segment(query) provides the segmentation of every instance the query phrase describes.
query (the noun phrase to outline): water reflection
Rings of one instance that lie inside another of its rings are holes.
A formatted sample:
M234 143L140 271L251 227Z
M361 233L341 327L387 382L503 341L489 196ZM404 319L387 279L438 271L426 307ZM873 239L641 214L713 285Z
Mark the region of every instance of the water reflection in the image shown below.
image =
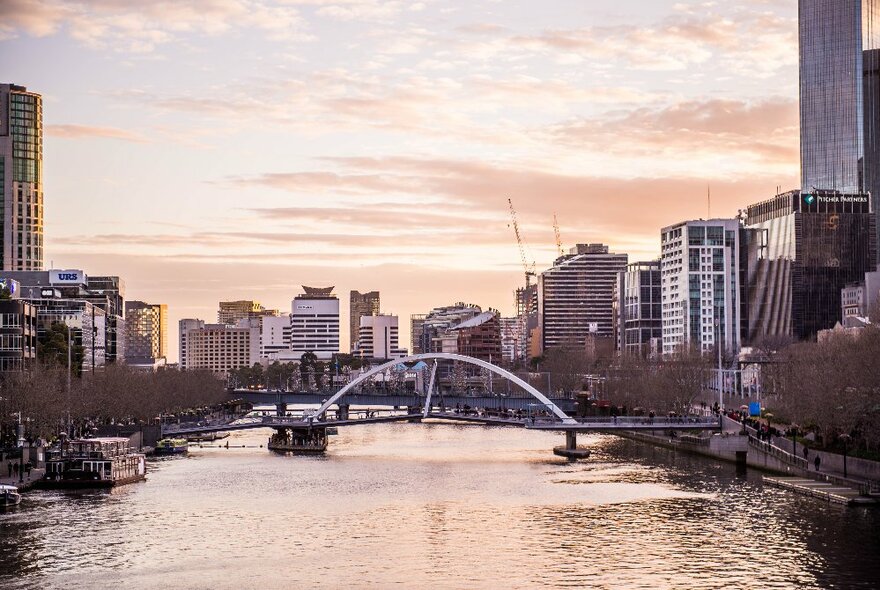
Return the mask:
M269 432L234 433L229 443L252 448L195 448L189 457L152 462L148 482L99 493L30 492L17 512L0 515L0 588L90 588L115 586L139 588L193 588L386 587L400 582L409 587L462 588L604 587L651 588L768 588L879 587L880 583L878 511L841 508L761 485L759 472L737 477L734 467L609 436L579 437L595 451L590 461L574 464L553 458L549 451L560 439L554 434L444 425L377 425L341 430L324 458L280 456L255 447L264 444Z

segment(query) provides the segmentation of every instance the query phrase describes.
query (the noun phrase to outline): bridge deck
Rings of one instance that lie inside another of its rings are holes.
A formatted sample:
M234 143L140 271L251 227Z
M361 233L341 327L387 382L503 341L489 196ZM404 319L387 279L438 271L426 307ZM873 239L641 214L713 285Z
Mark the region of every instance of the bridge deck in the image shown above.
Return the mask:
M720 430L720 422L715 418L694 417L680 418L610 417L590 417L568 424L543 418L534 419L530 418L521 419L499 416L452 412L430 412L425 418L472 423L483 425L523 427L530 430L571 431L579 432L627 430ZM371 424L406 421L419 421L425 417L422 413L394 413L342 420L309 420L301 416L265 416L246 418L223 423L168 425L161 430L165 436L197 434L258 428L317 428Z

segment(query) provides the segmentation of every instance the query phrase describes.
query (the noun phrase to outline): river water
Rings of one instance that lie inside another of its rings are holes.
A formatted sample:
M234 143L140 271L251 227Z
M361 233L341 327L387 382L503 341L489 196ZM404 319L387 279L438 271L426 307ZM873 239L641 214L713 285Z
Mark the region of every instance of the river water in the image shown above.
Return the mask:
M388 424L342 428L323 457L280 456L258 447L266 442L270 431L233 432L228 444L250 448L193 448L189 457L158 460L149 464L148 481L105 492L29 492L16 511L0 515L0 588L147 588L152 589L335 588L880 588L880 509L846 508L762 486L760 472L736 475L735 467L606 435L580 436L580 443L593 449L590 460L571 464L553 457L551 447L562 443L561 435L512 429L434 424Z

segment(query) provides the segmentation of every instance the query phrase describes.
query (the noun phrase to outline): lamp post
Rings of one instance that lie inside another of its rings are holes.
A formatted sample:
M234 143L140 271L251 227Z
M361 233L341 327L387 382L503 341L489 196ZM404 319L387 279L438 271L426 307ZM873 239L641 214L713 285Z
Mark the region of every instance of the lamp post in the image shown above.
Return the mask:
M797 460L797 443L798 425L792 423L791 427L793 446L793 452L792 454L795 461Z
M716 305L715 312L715 323L717 336L716 337L716 343L718 366L717 381L719 401L719 415L723 414L722 364L721 349L721 325L718 310Z
M848 443L851 439L851 436L847 434L843 434L838 437L843 443L844 447L843 458L843 468L844 478L848 477L847 476L847 450Z
M24 450L24 428L22 422L22 414L20 410L18 413L18 444L20 451L19 474L19 483L23 483L24 479L24 464L23 460Z

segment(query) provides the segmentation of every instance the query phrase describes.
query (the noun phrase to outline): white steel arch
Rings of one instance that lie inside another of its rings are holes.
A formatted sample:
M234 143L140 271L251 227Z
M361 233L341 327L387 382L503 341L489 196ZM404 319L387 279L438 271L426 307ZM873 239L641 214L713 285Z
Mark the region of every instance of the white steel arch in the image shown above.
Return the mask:
M392 360L371 369L351 381L325 402L311 416L319 416L356 386L378 373L402 363L409 362L432 360L446 360L459 361L486 369L514 383L523 389L539 401L551 412L565 424L576 424L575 420L571 418L542 393L515 375L503 369L483 360L468 356L450 353L425 353Z

